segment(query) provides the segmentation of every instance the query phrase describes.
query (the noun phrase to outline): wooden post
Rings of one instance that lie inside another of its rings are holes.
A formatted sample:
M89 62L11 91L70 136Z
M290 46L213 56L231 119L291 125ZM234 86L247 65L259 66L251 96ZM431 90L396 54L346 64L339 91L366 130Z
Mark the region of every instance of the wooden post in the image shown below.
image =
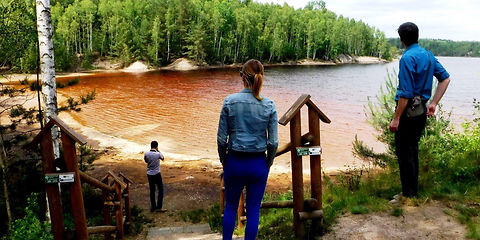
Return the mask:
M122 204L121 187L119 182L114 181L115 187L116 201L120 202L119 203L117 207L116 205L116 218L117 234L117 239L119 239L123 240L124 238L123 220L122 207L123 207Z
M122 173L118 174L121 176L123 181L126 183L126 187L124 191L124 195L123 195L125 203L126 221L129 223L127 224L131 224L133 223L132 220L130 203L129 184L134 182L129 179L129 178Z
M84 203L82 194L81 181L78 166L78 162L76 154L75 141L68 135L62 130L61 132L61 136L63 147L66 167L67 171L74 172L74 177L75 181L70 184L70 196L72 208L72 212L77 238L77 239L81 240L85 239L89 239L88 235Z
M225 188L224 186L223 171L220 176L220 204L219 209L220 215L221 217L224 213L225 199Z
M322 193L321 170L321 155L310 155L311 183L311 197L317 200L317 204L316 209L322 209ZM320 132L319 117L317 112L313 108L309 106L308 108L309 122L309 131L314 137L311 142L311 145L316 146L320 146Z
M110 207L105 203L108 201L108 190L102 189L103 210L103 211L103 223L105 226L109 226L111 223ZM106 240L110 240L112 239L111 234L111 232L105 232L104 235L104 239ZM103 183L105 183L107 186L108 184L108 179L105 179Z
M304 223L300 220L299 216L299 212L303 212L304 208L303 174L302 157L297 155L296 148L301 145L301 113L299 110L295 115L290 122L291 161L292 171L292 178L293 198L294 204L293 209L294 221L295 235L297 239L304 239L305 234Z
M321 155L310 155L311 185L311 197L317 200L316 205L314 208L314 211L321 211L322 207L322 195L321 162ZM314 137L311 142L311 145L316 146L320 146L320 118L317 111L309 105L308 107L309 125L309 131ZM320 215L320 218L313 218L310 232L312 236L316 235L316 234L321 226L321 217L324 215ZM299 217L302 218L302 216Z
M46 184L46 193L48 198L48 202L50 211L50 215L53 235L55 240L63 240L65 231L63 213L61 199L59 190L57 184ZM41 139L40 143L42 159L43 159L44 173L55 173L54 158L53 145L51 131L46 131L44 136Z
M237 219L238 223L237 227L238 229L242 229L244 226L243 221L246 219L242 216L244 216L244 206L245 202L244 197L244 191L242 188L242 190L239 201L237 212Z

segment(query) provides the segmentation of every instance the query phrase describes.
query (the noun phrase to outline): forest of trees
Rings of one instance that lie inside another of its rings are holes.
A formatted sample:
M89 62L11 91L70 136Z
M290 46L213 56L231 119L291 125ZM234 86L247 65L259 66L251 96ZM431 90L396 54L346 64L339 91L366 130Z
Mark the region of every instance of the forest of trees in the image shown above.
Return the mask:
M165 65L180 57L187 57L200 64L224 64L242 62L251 58L256 58L266 62L277 62L307 58L315 60L333 60L340 54L377 56L387 59L391 58L390 46L383 32L360 21L339 16L326 8L324 0L311 1L304 9L295 9L287 5L277 5L256 3L248 0L60 0L51 0L54 31L55 57L57 70L71 70L80 65L87 67L98 57L118 59L122 63L127 64L135 60L143 60L154 66ZM34 68L36 55L35 9L33 0L18 0L14 1L0 0L0 9L4 14L6 22L19 23L15 29L16 33L24 36L20 47L12 49L13 45L7 41L0 43L0 52L12 50L8 59L4 59L6 65L17 71L29 71Z
M480 42L474 41L458 41L435 39L419 39L419 44L423 47L431 51L434 55L441 56L451 56L474 57L480 57ZM403 48L399 38L392 38L388 40L391 45L395 46L400 49Z

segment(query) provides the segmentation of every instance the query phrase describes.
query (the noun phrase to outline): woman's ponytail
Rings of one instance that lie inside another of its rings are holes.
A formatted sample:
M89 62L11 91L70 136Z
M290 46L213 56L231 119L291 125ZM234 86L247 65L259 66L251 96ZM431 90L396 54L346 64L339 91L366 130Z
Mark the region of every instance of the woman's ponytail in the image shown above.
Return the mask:
M257 60L251 59L244 64L241 71L245 76L243 81L247 80L246 84L247 83L250 88L251 86L253 96L258 100L260 101L263 99L260 95L260 93L263 83L264 78L263 74L264 72L264 68L262 64Z
M260 101L263 99L260 95L260 91L263 84L263 75L258 73L256 74L255 74L252 88L252 92L255 98Z

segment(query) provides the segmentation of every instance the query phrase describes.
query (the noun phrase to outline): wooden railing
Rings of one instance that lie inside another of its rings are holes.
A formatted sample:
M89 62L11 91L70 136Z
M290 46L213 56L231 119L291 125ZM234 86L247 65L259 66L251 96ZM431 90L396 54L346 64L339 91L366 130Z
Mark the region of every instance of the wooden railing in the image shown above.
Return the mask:
M130 209L129 186L133 182L122 173L118 176L109 171L102 180L98 180L79 170L75 144L78 143L82 145L86 143L85 139L68 127L65 123L55 116L51 116L50 120L30 144L30 148L40 144L46 183L46 193L48 198L52 227L52 231L55 240L62 240L66 238L64 221L61 198L58 184L63 183L68 184L70 189L70 198L75 229L75 239L89 239L89 234L96 234L105 233L105 239L112 239L112 234L115 233L117 239L124 239L124 225L132 222ZM103 203L103 215L104 221L102 226L87 226L82 190L81 185L82 181L98 188L102 190ZM63 147L66 172L56 172L51 129L55 126L59 127ZM116 225L111 226L111 209L115 211ZM123 212L125 212L125 218Z

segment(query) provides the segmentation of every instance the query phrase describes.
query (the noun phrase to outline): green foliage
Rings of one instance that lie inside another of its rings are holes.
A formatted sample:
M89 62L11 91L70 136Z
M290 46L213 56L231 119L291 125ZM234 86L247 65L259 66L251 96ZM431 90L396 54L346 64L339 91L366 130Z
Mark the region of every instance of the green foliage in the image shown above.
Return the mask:
M53 235L49 232L50 226L47 222L42 222L38 216L38 211L39 207L38 202L39 195L34 193L33 192L27 200L28 204L25 210L25 216L22 218L15 221L12 225L11 233L8 237L3 239L20 240L46 240L53 239Z
M66 82L68 83L64 83L57 81L56 84L56 88L61 88L59 89L63 88L73 86L78 84L79 82L79 78L75 78L73 79Z
M403 216L403 210L404 209L400 208L395 207L395 209L394 207L391 213L391 215L396 217Z
M355 205L357 206L352 206L351 211L352 214L365 214L369 212L369 209L366 207L362 205Z
M180 213L179 215L182 220L194 223L207 222L212 230L217 232L221 232L222 230L222 219L219 213L219 206L218 204L214 204L211 208L207 209L197 209Z
M131 207L131 212L133 225L126 229L126 233L130 235L137 235L142 232L142 231L144 224L147 224L152 222L153 220L148 218L142 213L143 211L141 208L136 205L133 205L132 209Z
M85 104L89 102L90 101L94 100L96 95L96 90L93 90L93 91L86 94L85 96L83 95L80 96L81 102L81 104Z
M326 8L325 1L312 1L303 9L295 9L287 5L263 4L252 1L228 0L74 0L70 1L52 1L51 7L56 68L60 70L75 70L78 66L88 70L94 60L101 57L109 57L119 59L124 66L136 60L148 61L153 66L165 65L180 57L187 57L200 64L238 63L253 58L271 62L279 62L306 58L324 60L335 60L339 54L366 55L381 57L387 59L391 58L390 46L383 32L360 21L339 16ZM0 29L0 56L6 56L8 66L23 71L35 70L36 56L35 7L32 0L20 1L8 1L1 5L6 12L7 25Z
M72 96L67 99L67 105L60 106L58 109L59 112L64 111L72 110L77 111L81 111L81 108L77 107L80 105L86 104L91 101L95 99L96 94L96 90L92 90L94 91L89 92L85 95L80 95L79 99L75 100ZM75 79L67 83L67 87L70 83L71 84L75 85Z
M79 157L79 170L84 172L88 170L91 170L93 167L92 163L98 158L98 154L94 151L94 149L87 145L83 145L78 147Z
M480 57L480 42L476 41L457 41L437 39L419 39L419 44L425 48L431 51L434 55L441 56L451 56L474 57ZM391 45L395 46L400 49L403 48L399 39L400 38L392 38L388 40Z

